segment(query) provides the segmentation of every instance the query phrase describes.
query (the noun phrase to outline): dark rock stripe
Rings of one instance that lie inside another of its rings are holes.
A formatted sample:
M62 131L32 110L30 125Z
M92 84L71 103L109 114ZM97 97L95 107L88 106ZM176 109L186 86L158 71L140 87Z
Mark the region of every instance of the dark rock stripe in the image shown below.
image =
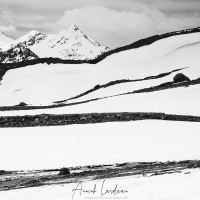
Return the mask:
M127 113L129 112L126 112L122 113L95 113L79 114L75 114L53 115L49 115L47 114L31 116L32 115L20 116L16 116L0 117L0 127L4 128L11 127L23 127L46 126L56 126L60 125L83 124L102 123L109 122L121 122L134 121L151 119L156 120L182 121L195 122L200 122L200 116L179 115L175 115L162 113L156 113L152 112L148 113L142 112L136 112L138 113L133 112Z
M110 82L102 85L97 85L93 88L81 94L71 98L64 100L53 102L56 103L63 103L69 100L77 99L81 97L91 93L100 89L105 88L118 84L130 82L137 82L141 81L157 79L165 77L175 72L185 69L186 68L180 68L182 69L177 69L169 72L158 74L160 75L151 76L141 79L129 80L131 79L125 79L113 81Z
M12 106L6 106L0 107L0 111L4 111L21 110L26 110L43 109L56 108L60 107L71 106L80 104L87 103L94 101L102 100L103 99L110 98L118 96L134 94L139 93L155 92L168 89L172 89L182 87L188 87L191 85L195 85L200 84L200 78L197 79L185 82L177 83L171 82L167 82L153 87L136 90L132 92L126 93L110 96L100 98L92 99L87 100L83 101L65 104L63 103L55 105L45 106L18 106L20 105Z
M60 175L57 173L61 170L57 169L41 170L33 171L29 171L22 173L17 172L19 171L14 171L7 173L7 178L4 177L4 175L0 176L0 191L26 188L31 187L36 187L44 185L51 185L69 183L74 183L82 181L90 177L91 180L105 179L109 178L129 176L138 176L143 177L142 176L147 178L153 176L169 174L178 173L183 173L183 169L184 170L188 169L184 174L186 175L190 173L191 169L200 169L200 160L185 160L183 161L179 161L157 162L147 162L121 163L106 165L93 165L85 166L71 167L68 169L75 172L68 174L64 175ZM75 171L77 170L81 170L81 172ZM52 172L58 172L53 174Z

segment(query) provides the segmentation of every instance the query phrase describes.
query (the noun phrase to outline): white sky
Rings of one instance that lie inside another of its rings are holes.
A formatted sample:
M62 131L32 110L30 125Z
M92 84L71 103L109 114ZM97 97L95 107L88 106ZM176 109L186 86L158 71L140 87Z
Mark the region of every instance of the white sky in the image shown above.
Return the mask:
M34 29L38 30L44 33L56 33L70 25L75 24L87 35L101 43L111 47L125 45L133 42L136 40L155 34L176 30L200 26L200 1L198 0L140 0L66 0L16 0L0 0L0 31L4 32L12 38L16 38Z

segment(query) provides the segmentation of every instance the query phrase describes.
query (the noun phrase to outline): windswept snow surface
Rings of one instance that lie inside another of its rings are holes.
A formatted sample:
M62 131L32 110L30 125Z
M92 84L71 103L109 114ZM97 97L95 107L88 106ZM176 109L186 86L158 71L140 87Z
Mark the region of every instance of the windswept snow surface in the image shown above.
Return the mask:
M74 197L72 190L78 187L78 183L47 186L23 189L1 192L1 200L9 200L14 198L16 200L55 200L59 200L72 199L76 200L93 199L125 199L148 200L152 199L157 200L165 200L163 199L172 200L195 200L199 199L200 193L200 182L198 178L200 175L200 169L194 169L190 170L185 170L181 173L149 177L144 177L132 176L116 178L106 179L103 185L104 180L86 181L82 183L82 189L89 190L93 190L96 183L96 194L88 193L82 193L80 196L80 191L75 192ZM127 191L127 192L115 195L113 194L104 194L108 190L114 190L117 184L117 189ZM191 172L188 174L184 173Z
M88 74L93 70L91 65L86 66L78 65L56 65L38 64L40 65L35 65L17 69L18 70L9 70L3 78L2 84L0 87L0 92L2 96L0 105L14 105L19 102L23 101L29 103L37 105L51 104L54 101L62 99L69 98L74 95L84 91L91 87L93 87L93 83L91 79L87 82L88 78Z
M200 33L191 33L191 34L172 36L171 37L159 40L150 45L144 46L140 48L125 51L115 54L111 55L113 56L108 57L100 63L103 66L112 66L114 67L124 65L128 67L133 67L133 64L138 64L140 65L144 63L146 65L148 61L153 61L166 56L167 55L171 54L176 51L178 52L180 50L187 49L187 54L189 55L185 58L189 58L189 56L194 55L193 52L190 52L189 49L198 45L200 41ZM178 62L182 63L182 58L180 61L179 59L180 57L176 58ZM184 60L192 61L182 57ZM176 62L174 65L178 64Z
M200 159L200 137L199 133L200 127L200 123L188 122L176 122L147 120L145 121L97 124L85 125L74 125L62 127L30 128L21 129L17 128L9 129L4 129L0 134L0 151L1 169L35 169L54 168L95 164L104 164L140 161L166 161L194 159ZM96 183L96 192L94 195L91 193L76 193L73 199L101 198L108 199L119 198L128 199L147 200L152 199L159 200L163 199L174 200L174 199L181 200L188 199L195 200L199 198L200 194L199 190L200 184L199 179L200 173L200 169L188 169L179 173L145 177L139 176L134 176L106 179L104 183L103 190L110 189L114 190L117 184L117 189L129 191L127 193L115 195L109 193L101 197L101 189L104 180L86 181L82 183L82 189L93 189ZM7 200L13 199L17 200L50 200L58 199L56 200L72 199L73 194L72 190L76 188L78 183L64 184L36 187L14 190L0 192L0 200Z
M146 121L122 122L112 122L99 124L75 125L50 127L20 128L1 129L0 136L0 151L1 169L9 170L58 168L62 167L79 166L98 164L107 164L128 162L151 161L158 161L200 159L200 123L190 122L157 121L153 120L144 120Z
M132 94L121 96L109 98L102 99L97 101L94 101L77 105L55 108L48 109L34 110L8 111L1 111L0 114L2 116L30 115L42 114L46 113L47 114L69 114L78 113L113 112L163 112L167 114L191 115L196 116L200 116L199 100L200 102L200 86L199 85L195 86L191 86L186 88L185 87L176 89L165 90L157 92L148 93L142 94Z

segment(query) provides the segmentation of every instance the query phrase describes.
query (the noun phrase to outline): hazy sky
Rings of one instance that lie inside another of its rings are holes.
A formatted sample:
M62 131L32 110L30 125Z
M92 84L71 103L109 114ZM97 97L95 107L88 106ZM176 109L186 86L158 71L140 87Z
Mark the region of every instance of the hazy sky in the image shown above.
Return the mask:
M14 39L25 34L34 29L48 34L57 33L72 24L77 25L86 35L103 44L112 47L119 46L131 43L139 39L152 35L175 30L200 26L200 0L0 0L0 31L2 31Z

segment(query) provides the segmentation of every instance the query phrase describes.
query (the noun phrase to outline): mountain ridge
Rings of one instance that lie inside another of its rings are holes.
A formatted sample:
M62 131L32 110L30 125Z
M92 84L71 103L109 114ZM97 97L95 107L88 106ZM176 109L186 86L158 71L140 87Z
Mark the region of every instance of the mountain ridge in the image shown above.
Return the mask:
M174 36L187 34L196 33L200 32L200 27L196 27L196 28L189 29L185 29L177 31L169 32L162 34L158 35L154 35L143 39L138 40L135 42L131 43L131 44L120 47L113 49L105 54L100 56L92 61L92 64L95 64L103 60L107 57L116 53L123 52L121 51L126 51L132 49L138 48L149 45L159 40Z
M40 58L46 58L50 57L59 58L64 60L68 59L75 60L89 60L97 58L100 55L110 50L109 48L101 45L90 38L81 32L78 27L73 24L66 29L57 34L53 35L46 35L35 30L30 31L30 32L23 36L5 45L1 48L1 52L5 52L10 51L19 45L24 46L24 48L29 48L31 52L38 56Z
M50 64L50 63L54 64L58 63L69 64L82 64L86 63L91 64L96 64L100 62L106 58L114 54L132 49L141 48L139 47L147 46L159 40L160 40L171 37L181 35L196 33L200 32L200 27L196 27L196 28L180 30L178 31L170 32L159 35L155 35L139 40L128 45L127 45L113 49L109 50L111 51L106 52L94 59L88 60L80 60L66 59L66 60L59 58L54 58L50 56L45 58L39 58L34 60L28 61L24 61L17 63L20 66L25 66L29 64L33 65L36 64L41 63L45 63L45 62ZM11 65L13 64L9 64L9 66ZM2 66L3 64L0 63Z
M55 35L49 35L46 39L34 46L31 46L30 49L38 55L38 56L43 58L48 57L53 57L60 58L66 60L66 59L79 60L89 60L93 59L106 52L110 50L108 47L102 46L97 42L91 39L80 31L78 27L74 25L71 25L66 29Z

